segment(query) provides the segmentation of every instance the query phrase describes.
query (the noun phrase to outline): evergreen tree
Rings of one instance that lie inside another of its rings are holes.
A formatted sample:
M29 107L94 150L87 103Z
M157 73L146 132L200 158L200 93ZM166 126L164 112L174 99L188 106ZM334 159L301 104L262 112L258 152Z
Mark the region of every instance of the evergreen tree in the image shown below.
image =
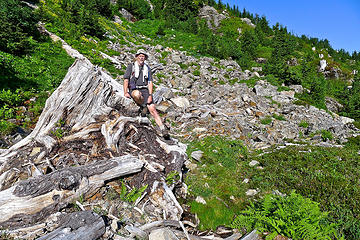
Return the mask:
M360 75L359 73L354 76L354 80L352 84L352 87L349 92L348 96L348 100L346 105L346 109L347 115L358 120L360 120Z
M272 46L274 49L268 62L266 66L265 65L265 70L268 74L272 74L280 80L279 85L285 82L289 82L289 78L291 77L290 69L288 65L288 61L290 60L295 48L295 42L294 40L287 31L286 27L282 27L278 22L273 28L275 32L274 40L273 38L272 42Z
M242 52L246 54L250 59L254 59L256 56L256 49L258 45L259 42L257 37L254 32L255 31L250 30L244 32L241 37L241 46Z

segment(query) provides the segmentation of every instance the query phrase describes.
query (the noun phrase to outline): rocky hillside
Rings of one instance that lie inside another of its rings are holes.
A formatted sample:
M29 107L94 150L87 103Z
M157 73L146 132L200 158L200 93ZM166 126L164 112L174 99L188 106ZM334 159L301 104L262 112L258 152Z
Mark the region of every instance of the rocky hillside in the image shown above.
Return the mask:
M75 60L61 84L48 99L36 126L30 134L22 139L18 138L10 148L0 150L0 225L5 238L42 239L244 239L261 239L254 231L245 236L237 230L219 227L218 231L200 232L197 228L199 221L178 199L187 197L187 186L183 182L184 172L190 169L189 165L199 157L186 157L186 145L180 142L203 138L212 135L220 135L235 139L241 139L250 150L267 149L273 146L296 144L308 144L341 147L349 137L359 135L359 130L352 124L353 120L303 103L295 96L303 91L309 91L300 85L291 85L288 89L280 90L263 79L259 68L244 70L234 60L219 60L209 57L194 57L184 51L176 50L166 46L137 43L124 39L125 44L110 40L106 47L117 53L110 56L101 52L101 57L111 62L116 69L122 69L132 61L136 50L142 48L149 53L148 63L152 68L156 88L154 99L170 131L171 140L162 139L150 117L139 117L139 107L123 96L122 79L120 74L115 81L107 70L94 65L87 58L60 38L42 28L42 32L49 35L55 41L60 41L63 47ZM143 36L144 40L152 41Z
M294 95L305 90L299 85L292 85L288 91L278 91L276 87L263 80L258 72L247 70L243 71L235 61L229 60L216 61L208 57L195 58L183 52L160 46L141 45L135 47L146 49L150 55L148 62L157 77L157 89L154 97L157 104L157 109L164 114L173 136L180 136L186 139L191 139L209 135L222 135L244 140L246 144L252 148L266 148L275 144L283 144L287 142L309 140L319 144L339 143L346 141L347 137L351 136L358 130L350 123L354 120L339 116L334 112L326 111L309 105L303 104ZM125 46L109 45L112 49L117 51L121 54L116 58L119 65L126 65L132 61L134 48ZM320 136L321 131L329 131L335 138L325 143ZM253 87L249 87L247 83L253 82L254 76L257 80ZM159 63L163 58L165 52L166 65Z

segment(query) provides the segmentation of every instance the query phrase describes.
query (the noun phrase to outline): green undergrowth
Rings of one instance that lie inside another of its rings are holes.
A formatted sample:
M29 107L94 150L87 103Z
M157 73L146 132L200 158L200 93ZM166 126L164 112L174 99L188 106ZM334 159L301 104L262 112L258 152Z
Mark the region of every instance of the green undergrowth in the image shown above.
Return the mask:
M168 29L164 27L164 21L160 20L154 20L144 19L134 23L131 29L132 33L141 34L148 37L152 39L150 44L160 44L164 46L180 50L186 51L192 55L199 55L197 50L201 47L202 39L197 35L173 29Z
M328 213L321 211L317 203L294 192L287 196L282 196L270 194L265 195L265 197L256 202L251 202L249 207L238 215L230 226L241 230L245 228L248 232L256 229L260 232L270 232L265 239L273 239L278 235L284 235L290 237L295 240L310 239L318 240L339 239L344 239L337 236L336 224L328 222Z
M49 93L60 84L74 60L66 54L59 43L54 43L49 39L44 39L41 41L33 41L33 46L26 55L15 55L0 51L0 64L2 68L0 75L0 135L7 135L14 131L17 126L26 127L32 126L36 121L42 110ZM18 107L26 106L28 112L27 116L24 115L24 111ZM36 101L29 101L32 97ZM7 121L12 119L12 122Z
M34 42L33 49L32 47L31 52L23 56L18 56L3 52L0 51L0 64L3 68L0 74L0 89L12 89L21 88L26 90L30 89L45 90L49 90L58 86L64 77L68 69L74 60L66 54L66 53L61 47L60 42L54 43L49 39L43 42Z
M204 153L199 164L197 169L188 173L186 181L193 196L202 196L210 205L203 206L195 201L191 202L192 211L198 214L201 223L200 227L203 229L215 229L220 224L230 224L236 212L243 208L246 200L245 195L245 186L241 182L244 180L241 178L247 174L241 170L246 169L246 163L247 149L242 145L241 141L235 140L230 140L220 137L207 137L204 139L190 144L187 150L189 154L193 151L201 149ZM212 217L208 217L206 209L212 208L211 213ZM227 216L218 216L222 212L226 213ZM227 209L227 211L223 211L220 209ZM223 218L223 222L218 220Z
M327 212L326 222L336 229L338 236L345 236L345 239L360 239L360 208L358 204L360 197L359 181L360 177L360 158L358 153L360 149L360 137L349 139L348 143L342 148L338 148L303 146L290 146L280 149L274 149L267 153L249 153L240 141L230 140L218 137L207 137L207 138L189 143L188 154L199 149L204 152L201 161L197 163L197 168L187 174L186 181L193 199L200 195L208 203L204 206L200 203L194 203L194 199L188 201L192 212L197 214L200 220L202 229L214 229L219 225L230 225L232 219L253 204L259 201L276 190L284 194L290 195L294 191L300 196L310 199L323 213ZM255 189L259 192L253 197L246 197L245 192L249 189ZM249 161L258 160L260 167L249 167ZM210 222L206 209L211 209L213 217ZM217 219L216 213L221 211L228 216L221 216ZM289 232L290 228L286 228L281 233ZM244 183L243 179L249 179L249 183ZM319 239L313 236L305 239ZM220 210L225 207L228 211ZM294 235L286 235L290 238Z

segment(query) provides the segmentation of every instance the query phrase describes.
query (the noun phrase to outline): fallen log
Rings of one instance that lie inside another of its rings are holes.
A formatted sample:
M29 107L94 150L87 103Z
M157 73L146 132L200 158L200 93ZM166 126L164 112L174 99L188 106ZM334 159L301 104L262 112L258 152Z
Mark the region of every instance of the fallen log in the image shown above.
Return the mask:
M99 188L103 186L105 181L138 172L142 169L143 163L135 157L126 154L125 156L97 162L84 166L67 168L48 174L22 181L12 187L0 192L0 227L8 228L20 226L24 227L26 225L35 223L44 217L65 207L70 203L82 196L85 199L95 193Z
M52 232L42 237L38 238L38 240L72 240L76 239L87 240L92 240L97 239L102 236L105 232L105 225L104 221L102 217L91 211L83 211L81 212L75 212L70 214L65 217L67 218L62 219L59 225L62 226Z

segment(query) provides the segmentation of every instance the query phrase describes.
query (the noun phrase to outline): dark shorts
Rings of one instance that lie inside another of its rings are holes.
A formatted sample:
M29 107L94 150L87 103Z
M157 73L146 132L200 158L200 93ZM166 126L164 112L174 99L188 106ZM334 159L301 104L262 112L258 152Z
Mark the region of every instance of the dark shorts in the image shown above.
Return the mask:
M142 95L144 100L142 104L140 105L143 107L145 107L147 105L147 101L149 96L149 92L147 88L142 88L144 89L136 89L130 90L130 95L132 98L132 93L134 90L138 90L140 91Z

